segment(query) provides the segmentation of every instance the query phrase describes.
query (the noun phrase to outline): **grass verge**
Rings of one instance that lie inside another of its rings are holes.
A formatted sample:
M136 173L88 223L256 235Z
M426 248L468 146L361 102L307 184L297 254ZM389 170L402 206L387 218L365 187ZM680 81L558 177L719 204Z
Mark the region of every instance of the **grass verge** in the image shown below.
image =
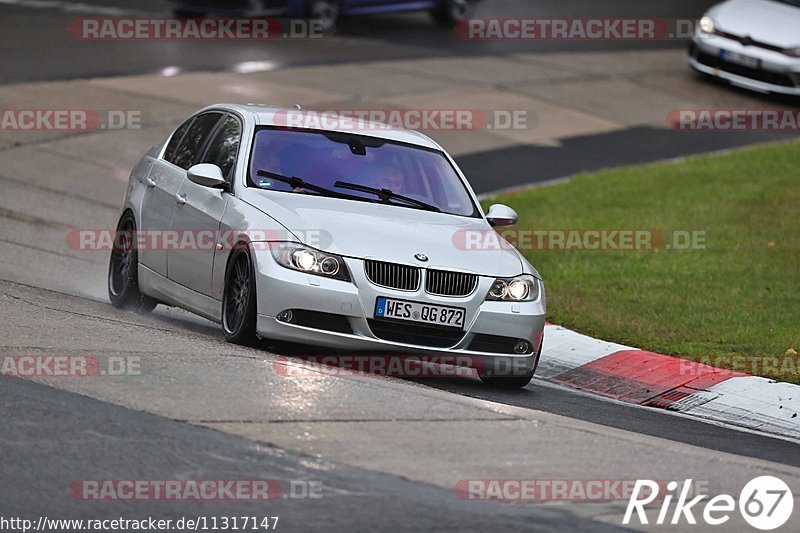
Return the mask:
M546 230L544 239L528 232L532 246L521 250L543 276L547 288L549 320L585 334L641 348L796 383L800 382L800 370L795 350L800 351L800 142L759 146L727 153L578 175L566 183L497 196L485 202L510 204L521 216L514 235L521 243L524 230ZM594 234L566 230L640 230L646 233L654 229L653 248L644 250L576 250ZM557 235L578 238L569 249L558 249ZM675 249L685 243L687 235L693 235L696 246L704 239L705 248Z

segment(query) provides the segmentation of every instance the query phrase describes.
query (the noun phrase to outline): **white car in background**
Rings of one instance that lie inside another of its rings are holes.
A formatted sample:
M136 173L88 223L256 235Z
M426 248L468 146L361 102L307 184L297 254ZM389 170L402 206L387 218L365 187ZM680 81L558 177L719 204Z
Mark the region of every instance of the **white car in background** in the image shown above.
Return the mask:
M800 0L729 0L711 8L700 20L693 37L689 52L689 65L697 71L719 78L737 86L764 93L777 93L800 96Z
M477 369L482 381L501 386L522 387L532 379L541 352L546 309L544 285L538 272L509 244L492 249L475 250L459 246L457 235L467 232L496 235L492 227L515 224L518 215L507 206L493 205L485 215L468 182L449 155L433 140L417 132L379 127L333 129L285 128L287 114L303 111L252 105L218 104L199 111L143 157L131 174L109 267L108 290L112 305L146 311L161 303L178 306L222 324L227 341L249 344L256 336L351 351L455 356ZM205 247L141 246L139 236L168 233L214 237Z

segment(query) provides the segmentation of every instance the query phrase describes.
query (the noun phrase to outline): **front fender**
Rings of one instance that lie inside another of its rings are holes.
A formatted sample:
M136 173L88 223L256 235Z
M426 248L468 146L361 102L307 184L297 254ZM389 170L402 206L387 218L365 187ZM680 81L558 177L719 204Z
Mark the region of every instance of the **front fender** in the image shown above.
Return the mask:
M236 197L232 197L227 204L220 225L220 232L223 237L223 250L215 250L212 278L212 297L221 300L223 294L227 264L234 246L239 243L247 244L250 249L255 268L259 271L258 261L263 261L266 256L270 261L272 255L260 253L260 250L267 249L269 241L295 240L288 230L266 214Z

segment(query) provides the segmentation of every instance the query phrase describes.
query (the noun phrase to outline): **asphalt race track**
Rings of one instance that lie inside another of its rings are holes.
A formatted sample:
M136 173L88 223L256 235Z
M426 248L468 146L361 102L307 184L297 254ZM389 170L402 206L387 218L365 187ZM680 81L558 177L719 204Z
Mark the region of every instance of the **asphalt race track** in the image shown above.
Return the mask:
M264 43L237 41L192 43L183 41L113 42L81 42L64 30L75 18L111 16L169 17L169 6L160 0L137 0L119 5L101 0L82 2L57 1L45 9L23 0L1 0L0 5L0 26L8 29L0 40L0 57L14 57L0 64L0 82L7 83L114 76L159 72L168 67L184 71L228 71L245 62L266 62L278 68L305 65L357 63L361 62L444 57L500 57L518 53L623 50L686 49L686 40L624 41L464 41L450 31L434 27L425 13L356 17L343 21L336 36L319 40L275 40ZM534 148L523 145L498 149L475 149L473 154L457 158L479 194L530 183L568 176L573 173L713 151L791 137L796 134L775 132L718 132L711 136L635 125L623 131L579 136L564 140L560 146ZM666 2L625 0L594 2L588 0L531 2L524 0L489 0L482 4L476 17L644 17L694 20L716 2L683 0ZM765 107L794 107L796 103L765 96L759 104ZM535 177L522 177L520 169L535 169Z
M598 468L609 475L620 470L684 472L721 490L730 490L730 478L766 469L786 477L798 463L796 444L577 394L536 381L523 390L510 392L488 390L475 379L403 380L371 376L295 380L282 375L267 348L251 349L225 344L216 327L178 311L163 310L151 317L116 311L104 303L3 281L0 285L0 320L21 325L6 336L4 353L76 353L141 358L140 375L39 379L57 388L15 378L0 377L0 399L4 428L0 443L4 478L18 481L2 486L1 514L67 518L252 515L280 516L287 530L320 530L343 527L359 530L520 529L533 522L538 530L602 531L613 528L603 518L612 512L597 504L546 507L461 501L438 480L449 472L428 472L427 459L389 458L383 453L354 443L362 440L408 446L406 435L424 448L435 445L452 448L434 452L408 451L465 458L469 463L461 471L480 470L472 460L484 456L483 470L504 459L482 449L480 436L497 424L516 424L527 417L515 411L492 413L467 409L459 397L472 397L525 408L545 430L540 444L532 440L528 460L547 471L570 468L588 478ZM67 496L70 484L81 479L238 479L242 478L317 483L324 487L320 500L282 498L264 503L230 502L86 502ZM586 446L587 439L595 444L585 451L597 459L593 469L564 451ZM453 426L468 425L478 432L473 443L452 440ZM573 433L570 419L591 421ZM516 458L518 443L506 452ZM363 468L377 459L381 467ZM648 446L640 457L637 443ZM697 454L699 462L683 462Z
M176 66L185 70L226 70L243 61L271 61L283 66L314 64L348 63L376 60L485 54L492 55L523 52L633 48L684 47L684 41L627 42L599 41L580 42L568 41L504 41L464 42L450 31L434 28L426 14L378 15L344 21L335 37L317 42L311 40L300 43L277 40L266 43L231 42L204 42L200 54L195 44L183 42L102 43L102 54L96 54L96 44L76 41L64 29L75 19L81 17L126 16L146 17L169 16L169 6L158 0L134 0L124 3L100 0L52 2L57 7L39 9L27 6L25 0L1 0L0 5L0 23L9 30L0 43L0 57L16 57L15 63L5 62L0 67L0 81L14 82L155 72L167 66ZM532 2L525 0L489 0L480 7L477 17L631 17L696 18L714 1L683 0L667 2L626 0L614 0L602 3L585 0L566 2L552 0Z
M323 498L307 500L279 499L265 503L239 502L225 505L225 513L231 516L278 516L282 530L344 530L361 531L413 529L438 530L442 524L461 530L470 528L520 530L534 522L541 531L557 531L564 527L583 532L615 531L619 528L582 519L557 510L538 507L510 507L489 503L479 508L454 498L451 491L365 470L329 462L244 439L92 400L78 395L9 378L0 378L0 414L4 421L3 458L5 479L25 480L36 477L38 484L22 490L13 486L3 489L2 514L45 515L73 518L87 516L86 502L64 498L64 488L84 474L79 465L91 461L93 475L100 479L119 472L120 464L128 464L127 473L137 479L178 478L190 472L196 477L214 479L264 478L281 479L307 478L324 484ZM155 518L210 516L220 513L218 502L164 502L159 505L147 504L146 513ZM143 511L123 502L93 502L92 515L139 518Z

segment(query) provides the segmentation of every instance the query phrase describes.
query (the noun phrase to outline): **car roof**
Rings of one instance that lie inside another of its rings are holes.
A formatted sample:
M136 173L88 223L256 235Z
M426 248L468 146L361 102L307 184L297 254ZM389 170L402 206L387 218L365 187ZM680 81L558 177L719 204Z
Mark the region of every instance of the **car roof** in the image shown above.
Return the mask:
M294 108L260 104L243 104L221 103L206 107L203 111L214 109L224 109L236 112L243 116L248 116L252 117L256 126L286 126L291 119L293 124L301 124L300 128L314 130L350 133L401 142L438 150L442 150L441 146L427 136L416 131L387 126L379 122L365 120L361 120L344 110L340 111L344 118L350 117L359 126L353 125L346 127L323 127L316 118L321 117L323 113L335 113L334 109L329 111Z

